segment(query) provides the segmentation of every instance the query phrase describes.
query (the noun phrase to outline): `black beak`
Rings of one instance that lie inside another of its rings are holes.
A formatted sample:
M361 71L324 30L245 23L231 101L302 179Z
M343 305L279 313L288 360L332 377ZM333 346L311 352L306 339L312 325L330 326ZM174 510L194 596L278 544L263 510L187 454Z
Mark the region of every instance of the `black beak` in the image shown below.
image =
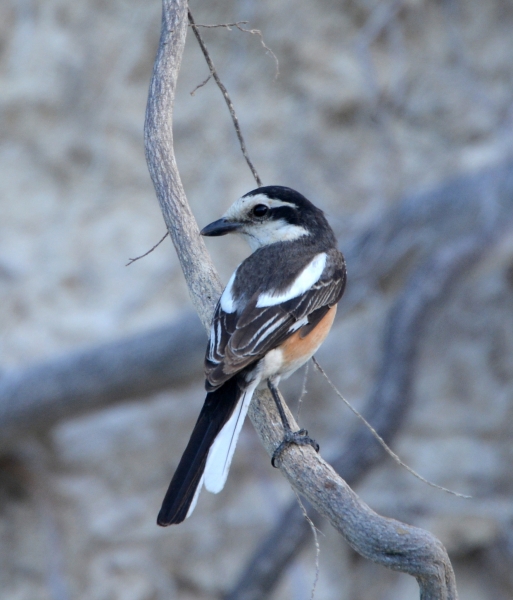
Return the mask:
M240 227L240 224L235 222L229 221L226 218L222 218L218 220L211 223L205 227L201 230L200 234L204 236L221 236L231 232L237 231Z

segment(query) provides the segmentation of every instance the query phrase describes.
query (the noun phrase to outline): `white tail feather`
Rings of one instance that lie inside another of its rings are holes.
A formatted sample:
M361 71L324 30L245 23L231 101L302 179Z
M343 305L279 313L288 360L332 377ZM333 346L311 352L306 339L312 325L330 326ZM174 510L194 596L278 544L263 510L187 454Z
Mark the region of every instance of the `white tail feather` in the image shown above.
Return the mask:
M220 492L223 488L225 484L239 435L245 418L255 389L258 384L258 379L244 392L236 406L232 415L217 436L209 452L204 473L204 485L209 492L216 493Z
M189 518L196 506L199 496L200 493L204 483L204 474L203 474L196 489L193 499L187 513L186 518Z

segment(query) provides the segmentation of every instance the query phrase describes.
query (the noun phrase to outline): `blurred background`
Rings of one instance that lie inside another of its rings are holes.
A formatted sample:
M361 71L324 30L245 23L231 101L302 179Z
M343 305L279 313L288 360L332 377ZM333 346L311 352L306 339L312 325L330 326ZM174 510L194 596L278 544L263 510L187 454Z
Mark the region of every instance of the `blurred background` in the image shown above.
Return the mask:
M161 5L137 0L6 0L0 4L0 187L0 600L134 600L240 598L309 599L315 576L315 545L310 532L272 575L264 593L243 596L244 571L259 545L275 531L294 499L288 484L271 465L249 423L245 425L226 488L217 496L204 493L192 518L178 527L162 529L154 525L160 503L203 402L202 360L206 340L192 307L170 239L145 258L125 268L128 260L149 250L166 232L145 163L142 134L146 97L160 30ZM227 0L190 4L197 23L211 24L247 21L246 29L259 28L279 62L279 71L257 35L223 28L202 30L213 59L234 101L249 151L264 183L293 186L326 211L348 260L349 284L335 328L317 357L343 394L379 426L403 460L430 480L473 497L465 501L426 486L386 458L348 478L362 498L382 514L427 528L441 539L452 557L461 599L502 600L513 596L513 225L513 3L509 0L356 0L282 1ZM202 55L189 30L177 95L174 122L176 156L187 194L200 227L219 217L234 200L256 186L240 152L224 101L212 81L190 94L209 74ZM401 600L419 597L415 580L361 560L328 525L321 525L317 600ZM324 458L346 455L357 421L313 368L309 368L298 421L319 441ZM233 238L206 240L224 282L249 249ZM305 374L301 371L282 389L295 413Z

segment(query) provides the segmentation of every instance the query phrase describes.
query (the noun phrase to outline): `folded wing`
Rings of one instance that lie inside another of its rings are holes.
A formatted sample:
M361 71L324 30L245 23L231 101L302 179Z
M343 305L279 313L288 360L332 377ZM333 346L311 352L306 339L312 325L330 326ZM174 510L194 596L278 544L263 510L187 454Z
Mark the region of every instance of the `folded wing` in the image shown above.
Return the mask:
M223 309L221 301L217 306L212 326L212 332L205 361L205 368L207 379L207 389L214 389L238 372L260 359L269 351L279 346L301 326L301 337L307 335L333 305L338 302L343 293L346 280L345 266L342 260L339 264L328 263L318 279L305 291L299 295L294 295L294 289L289 297L283 292L277 292L280 303L274 303L272 294L267 290L264 303L262 299L263 294L255 294L239 312L228 313Z

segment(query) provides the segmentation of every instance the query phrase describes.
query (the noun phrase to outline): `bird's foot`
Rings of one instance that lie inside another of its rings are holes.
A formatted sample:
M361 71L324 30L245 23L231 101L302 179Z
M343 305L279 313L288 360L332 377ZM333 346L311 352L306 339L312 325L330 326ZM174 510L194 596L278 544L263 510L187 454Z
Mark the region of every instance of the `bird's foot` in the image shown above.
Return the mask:
M284 438L273 453L271 463L274 468L277 468L276 460L280 457L285 448L292 444L301 445L309 445L313 447L317 453L319 450L319 444L313 439L308 436L308 431L304 429L297 431L285 430Z

